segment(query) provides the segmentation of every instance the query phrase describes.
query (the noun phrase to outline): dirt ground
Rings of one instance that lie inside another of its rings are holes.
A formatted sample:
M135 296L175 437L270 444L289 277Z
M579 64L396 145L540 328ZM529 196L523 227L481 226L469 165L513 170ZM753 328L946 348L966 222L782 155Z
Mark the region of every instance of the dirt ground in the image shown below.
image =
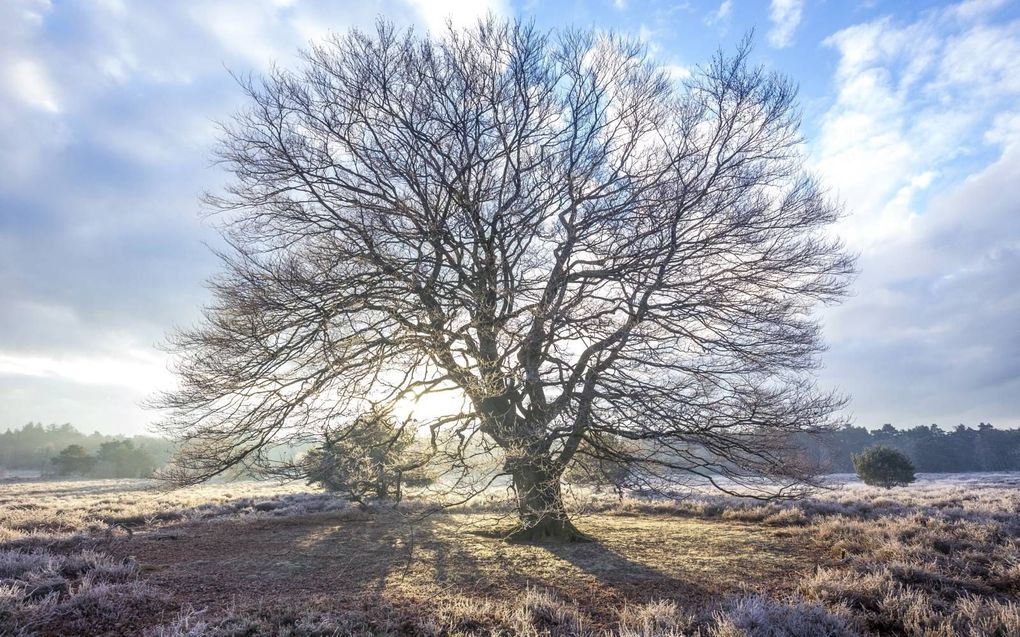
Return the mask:
M581 518L577 525L595 539L593 543L549 545L509 544L493 536L499 522L488 514L438 515L423 519L387 514L368 515L349 511L305 516L183 524L115 541L113 552L136 558L150 583L171 594L176 604L202 609L256 606L362 607L374 600L419 602L443 597L509 599L531 587L550 590L590 610L596 618L604 608L608 619L622 603L668 598L690 608L706 605L730 592L768 590L773 594L791 589L803 574L813 571L823 554L805 531L721 520L711 521L649 515L600 515Z

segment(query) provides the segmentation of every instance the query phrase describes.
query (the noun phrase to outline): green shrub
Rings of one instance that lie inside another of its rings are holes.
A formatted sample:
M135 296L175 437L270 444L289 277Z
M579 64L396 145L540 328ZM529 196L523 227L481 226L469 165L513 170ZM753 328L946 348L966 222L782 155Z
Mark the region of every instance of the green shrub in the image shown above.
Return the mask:
M426 486L431 480L425 469L423 455L414 451L415 436L412 429L405 423L398 422L388 411L374 408L357 418L348 426L327 432L321 445L307 453L303 458L304 472L309 484L317 484L328 491L342 494L354 501L361 503L367 498L400 502L402 486Z
M88 453L83 446L76 444L71 444L65 448L55 457L50 460L55 467L58 475L62 476L77 475L85 475L90 473L96 465L96 459Z
M915 470L914 466L908 457L900 451L880 445L867 448L860 453L852 455L852 460L857 474L864 483L870 486L877 486L889 489L895 486L904 486L915 481Z

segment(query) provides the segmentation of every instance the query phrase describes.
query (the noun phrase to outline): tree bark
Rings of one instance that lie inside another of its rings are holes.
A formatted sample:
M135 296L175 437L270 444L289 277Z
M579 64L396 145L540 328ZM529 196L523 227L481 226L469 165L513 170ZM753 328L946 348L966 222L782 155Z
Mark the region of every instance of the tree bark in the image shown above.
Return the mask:
M583 542L592 541L589 537L579 531L570 520L563 504L559 472L551 471L546 467L552 464L549 460L544 462L526 461L516 465L512 471L513 482L517 496L518 510L521 526L508 536L508 541L531 542L555 541L568 542Z

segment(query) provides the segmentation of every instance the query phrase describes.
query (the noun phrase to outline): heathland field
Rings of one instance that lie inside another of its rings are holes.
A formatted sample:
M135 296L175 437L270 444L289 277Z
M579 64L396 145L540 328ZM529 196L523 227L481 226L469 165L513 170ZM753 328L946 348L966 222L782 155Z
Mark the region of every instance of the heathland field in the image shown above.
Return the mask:
M429 503L412 499L397 509L365 509L299 484L238 482L166 492L145 481L29 482L0 484L0 634L291 635L888 635L1019 635L1020 623L1020 474L969 474L965 476L923 476L914 486L886 491L847 482L795 503L759 503L696 492L673 500L575 495L576 523L594 543L538 545L507 543L501 537L513 523L501 497L435 512Z

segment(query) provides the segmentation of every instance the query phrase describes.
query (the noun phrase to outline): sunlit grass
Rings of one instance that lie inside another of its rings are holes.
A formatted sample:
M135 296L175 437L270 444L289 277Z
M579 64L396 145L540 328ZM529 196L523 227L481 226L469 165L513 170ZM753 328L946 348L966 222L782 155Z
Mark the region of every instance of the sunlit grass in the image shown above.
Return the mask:
M164 492L145 481L38 482L0 485L0 551L10 564L40 564L24 577L45 579L54 591L48 607L27 596L32 588L20 579L5 593L10 615L58 625L49 608L77 609L74 622L99 621L108 608L107 626L147 625L157 634L230 634L239 625L255 626L264 633L293 632L295 624L324 627L325 634L378 633L384 626L413 626L422 634L616 635L757 635L753 626L786 626L793 634L852 633L1009 635L1020 630L1016 601L1020 591L1020 475L1002 474L932 480L928 475L909 488L888 491L851 484L799 502L765 503L722 497L695 489L681 499L616 498L582 491L572 496L578 527L597 541L587 544L534 545L505 543L499 538L513 525L511 510L491 499L428 515L429 507L414 497L399 508L368 511L298 483L237 482ZM47 574L48 565L84 560L105 572L137 568L127 579L89 589L81 575ZM179 617L144 615L148 608L181 608ZM189 622L204 622L210 633L188 633Z

